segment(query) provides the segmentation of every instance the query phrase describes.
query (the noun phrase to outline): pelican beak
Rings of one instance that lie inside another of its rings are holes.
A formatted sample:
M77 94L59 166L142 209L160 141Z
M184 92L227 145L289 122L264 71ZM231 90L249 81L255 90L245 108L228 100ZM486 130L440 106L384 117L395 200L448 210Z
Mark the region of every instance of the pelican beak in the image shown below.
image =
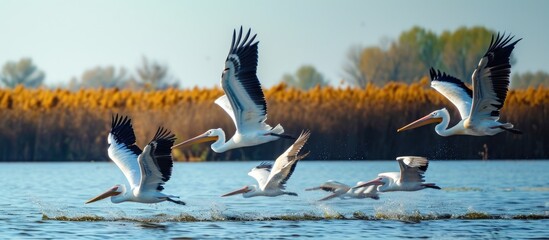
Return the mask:
M423 117L401 128L396 131L399 132L412 129L423 126L429 124L434 123L438 123L442 122L442 118L438 117L432 117L432 115L430 114L428 115Z
M385 184L380 180L382 180L381 178L377 178L375 179L370 181L363 184L358 185L352 188L353 189L355 189L369 186L374 185L381 185Z
M114 187L97 196L89 200L84 204L87 204L92 203L106 198L112 196L119 195L120 193L121 192L117 192L118 188L117 186Z
M249 186L244 186L243 188L230 192L221 196L221 197L225 197L234 195L242 193L245 193L250 191L248 187Z
M207 133L205 133L190 139L182 142L171 147L173 149L180 146L188 145L192 143L199 143L218 140L218 136L208 136Z

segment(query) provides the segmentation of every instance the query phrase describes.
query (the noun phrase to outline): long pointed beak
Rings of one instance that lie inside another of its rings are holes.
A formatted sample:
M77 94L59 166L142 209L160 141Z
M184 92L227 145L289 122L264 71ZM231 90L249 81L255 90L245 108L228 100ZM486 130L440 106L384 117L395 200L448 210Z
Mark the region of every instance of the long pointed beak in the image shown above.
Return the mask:
M242 193L245 193L250 191L248 187L249 186L244 186L243 188L230 192L221 196L221 197L225 197L234 195Z
M171 147L173 148L170 149L173 149L181 146L188 145L192 143L199 143L211 141L216 141L218 138L218 136L209 136L205 133L190 139L182 142Z
M114 186L116 187L114 187L99 195L89 200L84 204L87 204L92 203L106 198L112 196L119 195L120 193L121 192L117 192L118 187Z
M381 178L377 178L375 179L370 181L363 184L358 185L352 188L353 189L361 188L364 187L374 185L381 185L385 184L381 181Z
M399 132L412 129L423 126L428 124L435 123L439 123L443 120L441 118L437 117L432 117L430 113L429 115L423 117L401 128L396 131Z

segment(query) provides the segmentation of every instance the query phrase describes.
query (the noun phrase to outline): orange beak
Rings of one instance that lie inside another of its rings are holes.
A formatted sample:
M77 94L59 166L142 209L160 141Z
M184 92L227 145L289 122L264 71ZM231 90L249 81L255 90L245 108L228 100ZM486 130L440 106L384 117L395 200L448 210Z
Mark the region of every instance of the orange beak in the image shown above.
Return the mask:
M250 191L248 187L249 186L244 186L243 188L230 192L221 196L221 197L225 197L234 195L242 193L245 193Z
M218 140L218 136L212 136L214 137L209 136L205 133L190 139L182 142L173 146L172 145L172 149L181 146L189 145L193 143L199 143L211 141L216 141Z
M436 117L432 117L432 115L430 114L428 115L423 117L401 128L396 131L399 132L404 131L416 128L433 123L438 123L442 122L442 118Z
M112 188L97 196L87 201L85 204L91 203L104 199L108 197L115 196L120 194L120 192L117 192L118 188L116 186Z

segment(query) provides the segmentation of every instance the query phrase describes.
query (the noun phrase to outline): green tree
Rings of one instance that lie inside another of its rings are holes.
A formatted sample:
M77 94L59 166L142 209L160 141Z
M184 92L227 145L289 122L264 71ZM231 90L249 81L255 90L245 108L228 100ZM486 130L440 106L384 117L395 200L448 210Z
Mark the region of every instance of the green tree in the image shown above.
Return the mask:
M367 85L368 81L366 77L366 73L361 69L361 60L362 60L361 56L363 48L359 46L354 46L349 49L347 56L347 62L343 65L344 79L348 82L359 87L363 88Z
M471 75L477 66L479 61L486 51L489 45L494 32L484 27L474 27L470 28L462 27L453 32L446 31L441 34L440 39L444 46L442 55L443 63L447 72L467 83L471 83Z
M108 88L112 88L116 87L121 88L125 87L130 79L126 75L127 71L123 67L117 72L114 66L108 66L106 67L97 67L86 71L82 74L80 82L73 78L70 84L70 88L74 89L81 88L101 88L99 87Z
M22 86L33 88L41 86L43 83L45 76L44 72L37 69L30 58L24 58L16 62L7 62L3 67L2 72L2 76L0 76L0 79L4 86L9 88L13 88L19 85L24 85Z
M516 73L512 75L511 82L511 88L521 88L536 87L540 86L549 87L549 73L541 71L536 72Z
M490 43L491 38L494 32L484 27L459 28L454 31L445 31L440 36L431 31L416 26L407 31L401 33L397 39L384 44L385 48L372 46L361 49L357 47L352 47L347 56L348 60L343 69L346 75L345 79L352 84L363 87L368 83L382 85L390 81L403 81L408 83L413 82L428 74L428 68L433 67L445 71L452 75L457 77L470 84L470 77L477 65L479 60L485 53ZM510 63L514 63L513 56Z
M160 64L154 61L150 62L146 57L142 57L142 65L137 68L138 77L137 81L138 85L139 85L145 89L163 89L171 87L177 88L178 84L176 80L172 78L168 75L168 67Z
M328 82L321 73L318 72L314 67L309 65L306 65L301 67L296 71L295 75L285 74L281 80L292 87L299 88L305 90L312 88L318 85L320 86L324 86L328 84Z

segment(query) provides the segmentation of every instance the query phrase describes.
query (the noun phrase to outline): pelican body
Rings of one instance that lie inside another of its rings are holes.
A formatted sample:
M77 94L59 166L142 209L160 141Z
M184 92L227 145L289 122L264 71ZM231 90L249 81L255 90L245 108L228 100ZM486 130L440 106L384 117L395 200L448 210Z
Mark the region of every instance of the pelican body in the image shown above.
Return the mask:
M359 186L368 183L360 181L356 183L357 188L352 188L345 184L341 183L337 181L330 180L317 187L306 189L306 191L318 190L322 190L333 193L331 194L319 200L319 201L323 201L338 197L341 199L345 199L356 198L356 199L371 198L377 200L379 199L378 191L377 190L377 186L373 185L366 186L362 187L358 187Z
M513 124L499 122L500 110L503 106L508 92L510 69L510 56L515 45L520 39L510 43L513 37L501 35L498 34L494 41L494 35L486 54L481 58L477 67L474 71L472 75L473 90L469 89L462 81L456 78L438 70L430 68L431 86L454 104L460 113L461 119L455 126L448 128L450 120L450 114L446 108L435 111L397 130L399 132L412 129L432 123L438 123L435 127L435 132L441 136L461 135L484 136L491 136L501 132L506 131L517 134L521 134L520 130L514 129Z
M291 176L295 169L299 160L302 159L308 155L308 153L302 155L298 155L300 150L307 141L311 132L305 131L298 137L294 144L289 147L285 152L276 159L274 165L264 162L252 169L248 174L250 176L257 180L258 185L247 185L242 188L223 195L221 196L223 197L240 194L245 198L260 196L275 197L275 196L286 195L297 196L296 193L284 191L286 183Z
M428 161L425 157L409 156L404 156L396 159L400 167L400 172L387 172L378 174L378 177L368 182L362 183L352 188L355 189L368 186L377 186L377 191L381 192L400 191L415 191L427 188L441 189L433 183L424 183L424 174L428 167Z
M130 118L116 115L112 119L112 127L108 137L109 146L108 151L109 158L119 167L129 182L129 189L125 185L119 184L114 186L103 193L87 201L86 204L98 201L110 197L112 203L130 202L149 203L156 203L164 201L168 201L183 205L185 205L184 202L172 199L179 197L162 193L163 186L171 177L173 162L171 155L171 147L175 140L175 136L165 129L159 126L153 139L144 147L143 152L135 143L135 136Z
M284 134L284 128L278 123L274 128L265 123L267 116L267 107L263 91L256 73L258 58L258 42L254 40L257 35L253 35L250 39L251 28L242 40L242 28L241 26L238 36L236 40L236 30L234 31L230 50L225 62L225 68L222 74L221 81L221 86L224 91L224 95L214 101L219 106L231 117L236 128L235 134L227 141L225 133L222 128L211 129L200 135L180 143L173 147L183 146L187 144L204 142L209 141L215 141L211 146L212 150L218 153L224 152L231 149L243 147L253 146L273 141L282 138L296 139L290 136Z

